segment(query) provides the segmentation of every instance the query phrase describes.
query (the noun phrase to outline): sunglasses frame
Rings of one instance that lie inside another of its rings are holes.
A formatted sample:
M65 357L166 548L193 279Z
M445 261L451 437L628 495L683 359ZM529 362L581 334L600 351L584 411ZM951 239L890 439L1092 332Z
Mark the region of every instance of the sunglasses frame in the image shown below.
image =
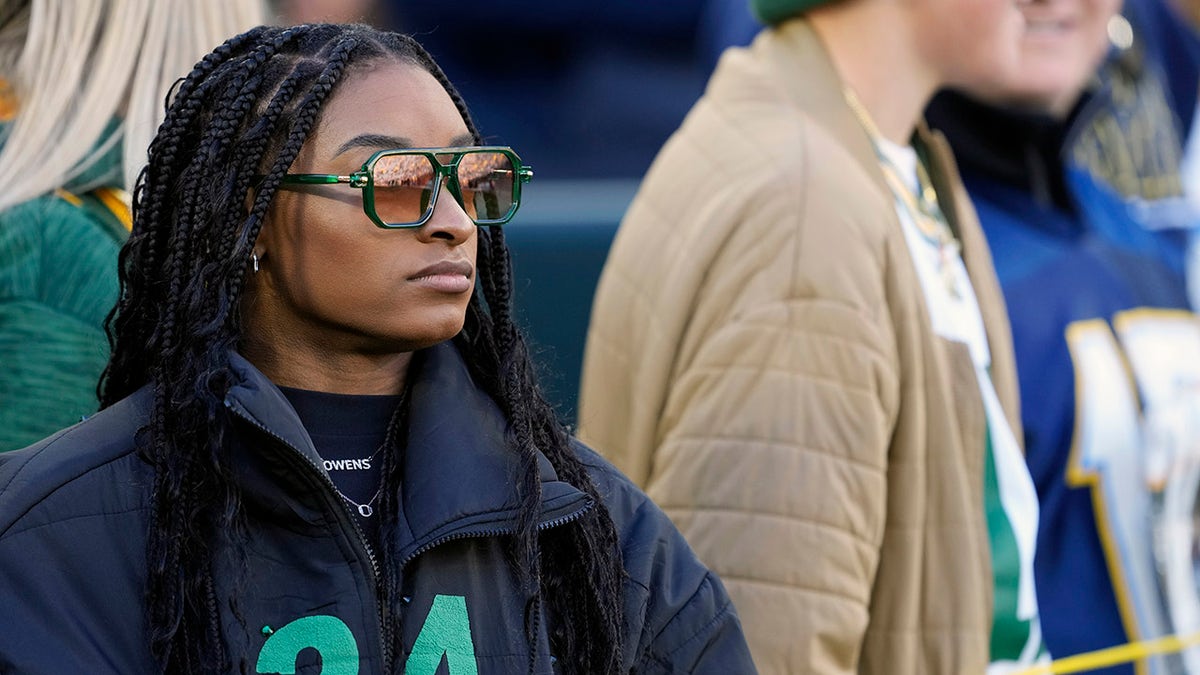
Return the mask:
M413 229L423 226L432 217L443 183L459 205L465 210L457 173L463 155L488 152L504 155L512 162L514 173L512 203L507 213L499 219L471 219L478 226L498 226L509 222L520 206L521 186L533 179L533 168L522 163L521 158L508 146L465 146L463 147L386 149L375 152L362 166L360 170L348 175L324 174L285 174L281 183L315 185L344 184L363 190L363 206L365 214L377 227L385 229ZM396 224L384 222L376 213L373 177L374 166L383 158L398 155L413 155L422 156L429 160L435 172L434 181L428 206L418 221ZM444 164L439 156L451 155L450 160Z

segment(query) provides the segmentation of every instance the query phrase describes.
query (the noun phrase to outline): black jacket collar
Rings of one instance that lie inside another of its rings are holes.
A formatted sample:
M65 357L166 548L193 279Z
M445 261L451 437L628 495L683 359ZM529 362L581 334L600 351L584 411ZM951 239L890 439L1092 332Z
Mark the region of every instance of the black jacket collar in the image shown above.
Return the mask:
M937 95L926 111L926 118L930 126L943 132L950 143L962 174L968 179L973 176L1002 183L1032 195L1039 204L1067 209L1073 208L1066 180L1064 153L1069 146L1076 123L1093 105L1100 92L1093 90L1084 94L1066 118L1059 121L1048 115L989 105L957 92L945 91Z
M417 354L413 364L407 442L403 457L403 476L399 543L402 554L412 552L439 538L464 532L504 532L513 530L518 508L516 487L519 483L519 457L505 444L508 422L494 401L475 384L458 349L447 341ZM281 483L292 498L304 500L314 481L297 480L297 474L323 475L322 462L296 413L278 388L244 358L234 352L230 360L237 382L226 396L226 406L268 436L276 439L293 450L287 470L271 471L273 481ZM538 453L543 492L541 522L543 526L576 513L589 505L587 498L579 489L559 480L550 462ZM321 508L308 495L309 508L291 509L307 520L321 515ZM264 489L263 480L247 477L255 486L251 490ZM249 443L248 448L261 447L261 443Z

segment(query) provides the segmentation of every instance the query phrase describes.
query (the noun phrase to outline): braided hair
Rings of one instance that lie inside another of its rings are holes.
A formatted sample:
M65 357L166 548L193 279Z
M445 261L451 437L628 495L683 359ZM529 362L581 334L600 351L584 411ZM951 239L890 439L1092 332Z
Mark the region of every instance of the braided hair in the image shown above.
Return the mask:
M201 60L177 86L134 191L134 230L119 259L121 296L107 323L113 353L98 389L105 408L144 386L152 387L153 407L147 424L138 434L139 449L155 468L147 558L146 618L152 652L166 673L225 672L232 662L223 640L213 572L218 555L237 551L246 534L240 495L232 478L229 437L232 421L222 402L234 381L229 354L241 341L240 299L245 288L246 264L282 179L319 119L322 108L349 72L386 60L416 65L434 76L452 99L477 144L481 139L463 100L425 50L411 38L358 25L313 24L288 28L259 27L230 39ZM481 289L469 302L464 330L453 340L477 382L497 403L509 421L508 445L520 460L519 513L510 558L527 594L525 629L533 672L540 616L551 616L550 643L564 672L611 673L619 671L623 649L623 569L615 527L596 488L570 444L569 436L539 391L526 346L513 321L511 263L501 228L479 230L478 273ZM385 628L385 651L401 655L400 569L391 537L398 509L403 415L396 415L389 427L383 457L383 490L380 509L392 527L385 527L379 595L393 620ZM537 464L539 453L547 457L560 477L588 494L593 506L574 526L538 533L541 485Z

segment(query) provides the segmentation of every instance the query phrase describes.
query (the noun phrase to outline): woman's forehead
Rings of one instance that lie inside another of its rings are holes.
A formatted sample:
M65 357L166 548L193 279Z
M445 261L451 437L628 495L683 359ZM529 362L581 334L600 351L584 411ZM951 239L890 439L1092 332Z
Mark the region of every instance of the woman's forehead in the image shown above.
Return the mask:
M472 138L461 114L443 85L429 72L414 64L389 61L373 65L346 78L333 93L322 112L321 121L312 138L319 147L313 149L329 159L345 152L350 147L371 144L377 149L382 145L393 147L440 147L459 143Z

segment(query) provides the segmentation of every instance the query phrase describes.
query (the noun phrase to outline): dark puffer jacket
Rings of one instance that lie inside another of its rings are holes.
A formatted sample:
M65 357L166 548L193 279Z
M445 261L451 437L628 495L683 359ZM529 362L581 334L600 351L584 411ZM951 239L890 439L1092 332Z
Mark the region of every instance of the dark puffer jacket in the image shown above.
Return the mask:
M155 672L144 625L145 549L153 471L135 451L134 435L147 420L152 394L144 389L89 419L27 449L0 456L0 672L31 674ZM248 362L234 354L234 367L240 379L225 399L236 420L233 451L251 537L243 560L219 560L217 593L225 610L224 637L239 668L258 673L320 672L330 675L382 673L384 660L374 561L292 408L278 389ZM507 558L505 538L514 530L516 458L504 445L505 420L493 401L474 384L456 348L444 344L426 351L413 384L398 533L405 602L400 624L406 653L396 660L409 675L527 673L529 651L524 634L524 598ZM576 446L616 523L626 570L626 667L637 673L754 673L738 618L720 581L701 564L666 517L646 496L591 450ZM592 505L584 493L559 479L543 457L541 529L568 528ZM544 630L539 645L538 672L555 672ZM241 619L228 609L234 599Z

